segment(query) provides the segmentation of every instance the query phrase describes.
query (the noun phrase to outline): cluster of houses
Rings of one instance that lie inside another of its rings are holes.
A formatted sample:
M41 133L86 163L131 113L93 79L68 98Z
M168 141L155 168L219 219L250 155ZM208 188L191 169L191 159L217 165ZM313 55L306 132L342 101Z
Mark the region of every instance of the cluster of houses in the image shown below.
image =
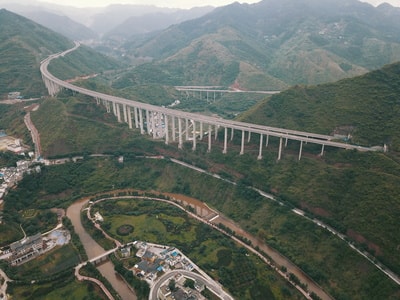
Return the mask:
M172 270L178 270L193 271L195 268L194 264L176 248L153 244L137 241L132 244L137 248L136 256L142 260L132 268L133 273L149 282L150 285L154 284L158 276ZM206 298L200 294L205 288L204 282L193 281L193 287L186 286L185 282L189 279L179 272L173 277L175 287L172 291L169 285L169 281L167 281L158 289L157 294L158 299L165 300L202 300ZM126 255L130 256L130 250L123 249Z
M19 241L13 243L9 245L9 249L3 252L0 259L4 259L8 260L11 265L14 266L20 265L39 256L44 253L51 250L56 246L65 244L69 242L71 238L69 232L65 230L58 229L47 234L43 235L39 233L35 235L27 237Z
M166 248L165 246L156 246L152 244L150 245L145 242L137 242L135 245L138 250L135 255L142 260L132 268L133 273L138 276L142 277L151 282L155 280L159 272L165 272L171 269L181 269L191 271L194 269L193 263L188 260L180 251L173 247Z
M2 168L0 170L0 181L2 182L0 185L0 204L3 202L2 198L6 195L8 190L13 187L16 183L22 179L25 173L29 174L32 172L41 172L41 167L36 165L34 169L30 168L32 161L22 160L16 163L16 167ZM1 224L1 219L0 222Z
M200 293L205 288L204 284L194 281L194 289L190 287L185 284L188 279L183 275L178 273L173 277L175 289L171 290L168 282L161 286L157 293L158 299L163 300L203 300L207 299Z

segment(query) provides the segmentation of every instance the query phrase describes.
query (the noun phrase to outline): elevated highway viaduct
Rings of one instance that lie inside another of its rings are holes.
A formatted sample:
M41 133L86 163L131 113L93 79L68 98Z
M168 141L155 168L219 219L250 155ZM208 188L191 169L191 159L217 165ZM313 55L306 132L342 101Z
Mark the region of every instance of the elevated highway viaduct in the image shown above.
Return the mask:
M164 139L166 144L173 142L178 142L178 147L182 149L184 140L193 142L192 150L196 150L196 144L198 137L201 141L204 136L208 136L208 151L211 151L212 140L217 139L218 131L222 129L224 136L223 153L227 153L228 147L229 130L231 141L235 130L241 133L241 141L240 154L244 154L246 135L249 143L252 134L259 135L259 148L258 159L262 159L263 150L268 144L271 136L279 139L278 161L282 158L283 140L287 144L288 140L300 141L300 148L298 158L301 159L304 143L321 145L321 156L326 146L344 149L366 151L376 151L375 148L364 147L333 141L333 136L260 125L230 120L166 108L101 93L76 86L57 78L48 71L48 65L54 59L64 56L81 46L76 42L74 47L63 52L52 54L41 62L40 70L49 95L54 96L64 88L76 92L95 98L98 104L104 104L108 113L112 111L119 121L127 123L130 129L134 127L140 130L141 134L147 133L157 139Z

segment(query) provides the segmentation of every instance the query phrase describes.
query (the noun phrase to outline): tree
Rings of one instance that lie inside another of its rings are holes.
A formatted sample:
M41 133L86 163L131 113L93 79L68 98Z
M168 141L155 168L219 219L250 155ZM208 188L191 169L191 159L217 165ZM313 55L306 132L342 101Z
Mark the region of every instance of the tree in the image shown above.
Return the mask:
M170 290L172 292L176 290L176 283L174 279L171 279L168 284L168 287Z
M187 278L184 283L184 287L188 287L192 289L195 289L195 281L191 279Z

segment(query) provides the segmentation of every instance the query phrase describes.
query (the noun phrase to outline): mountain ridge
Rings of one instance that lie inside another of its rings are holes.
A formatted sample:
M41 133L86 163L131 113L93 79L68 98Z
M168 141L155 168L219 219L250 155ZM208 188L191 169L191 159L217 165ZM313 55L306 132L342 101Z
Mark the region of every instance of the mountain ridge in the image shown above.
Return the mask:
M138 58L154 59L154 63L174 74L175 63L181 59L180 65L186 65L183 70L191 75L191 70L200 74L204 70L196 70L196 65L184 57L180 57L178 53L191 53L195 59L197 54L193 46L199 40L211 40L219 42L219 48L233 55L232 61L250 64L262 76L284 82L286 86L297 84L318 84L363 74L369 71L400 60L400 20L399 16L400 9L388 6L376 8L371 5L354 0L328 1L301 0L300 2L267 0L254 4L242 4L236 3L216 9L203 17L178 24L154 35L144 42L128 41L124 46L128 55ZM204 80L204 76L190 76L182 75L176 84L189 85L196 84L205 85L211 83ZM217 50L210 43L202 49L203 53L209 52L208 60L216 59L214 54ZM246 88L250 89L265 84L267 88L275 89L278 87L270 87L266 79L262 83L254 81ZM245 73L239 71L238 80L250 81ZM225 34L217 36L221 31L229 29L232 34L231 38ZM134 75L140 75L140 68ZM219 61L222 65L226 66L225 62Z

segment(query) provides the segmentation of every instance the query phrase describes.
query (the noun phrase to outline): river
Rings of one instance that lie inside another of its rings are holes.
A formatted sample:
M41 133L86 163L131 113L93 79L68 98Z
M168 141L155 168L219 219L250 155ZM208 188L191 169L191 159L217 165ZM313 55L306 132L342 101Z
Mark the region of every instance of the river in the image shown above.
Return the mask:
M82 208L88 203L89 199L82 199L81 201L77 201L67 208L67 216L71 221L74 227L75 232L77 233L84 247L89 259L96 257L102 253L106 252L86 231L82 225L80 216ZM135 294L117 275L114 270L114 266L111 261L107 261L99 266L97 268L106 279L107 279L123 300L136 300L137 298Z

